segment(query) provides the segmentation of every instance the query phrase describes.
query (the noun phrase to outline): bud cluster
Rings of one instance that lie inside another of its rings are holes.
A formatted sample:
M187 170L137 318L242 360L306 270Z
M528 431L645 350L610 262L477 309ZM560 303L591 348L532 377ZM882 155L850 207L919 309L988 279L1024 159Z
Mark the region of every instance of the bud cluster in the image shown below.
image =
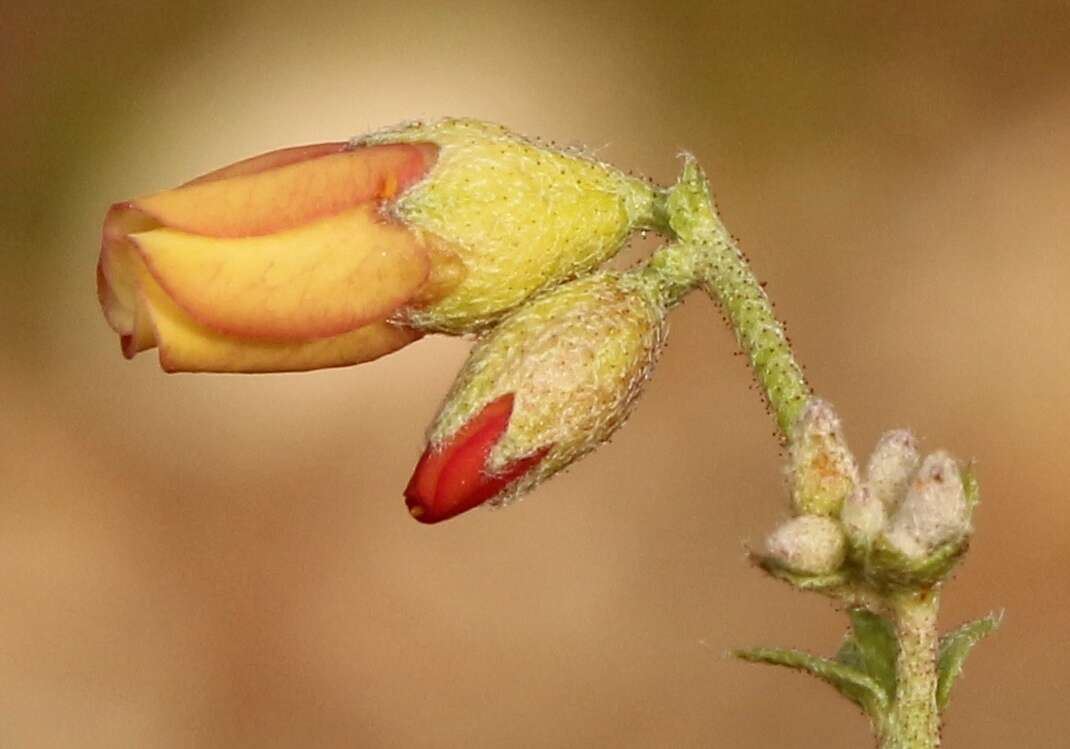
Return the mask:
M861 475L845 442L838 416L829 404L815 399L804 409L792 438L788 471L794 517L775 530L766 541L766 553L759 560L770 571L802 587L840 587L855 581L878 587L937 583L946 574L965 548L971 530L970 519L977 495L971 477L943 450L921 457L913 435L907 430L890 430L880 438Z

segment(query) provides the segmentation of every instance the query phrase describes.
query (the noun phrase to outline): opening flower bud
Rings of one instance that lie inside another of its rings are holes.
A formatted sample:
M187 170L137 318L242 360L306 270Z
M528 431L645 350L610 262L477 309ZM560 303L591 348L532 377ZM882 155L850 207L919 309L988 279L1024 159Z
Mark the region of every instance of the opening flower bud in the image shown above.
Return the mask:
M907 557L915 560L924 558L942 545L960 540L970 531L970 513L959 468L954 459L945 452L939 451L927 456L911 481L904 496L890 521L886 536L889 543Z
M632 229L653 223L654 188L593 159L536 145L498 126L470 120L445 120L430 124L415 124L354 140L283 149L232 164L171 190L113 205L106 218L97 277L100 302L128 357L158 346L162 368L171 371L281 371L345 365L371 360L404 346L426 332L468 333L482 329L540 290L594 268L621 249Z
M663 344L666 317L647 281L637 274L602 272L558 286L514 311L476 344L431 427L427 447L406 490L406 502L417 520L434 523L482 503L502 504L512 500L606 440L623 423L649 375Z
M443 294L441 277L460 265L454 254L437 238L420 235L384 215L383 206L424 177L437 159L438 147L428 143L392 144L355 148L346 143L327 143L272 152L212 172L175 189L113 205L105 221L98 273L98 294L108 322L119 334L125 356L159 346L161 365L168 371L262 371L307 369L363 362L390 352L418 338L421 332L385 319L435 286Z
M788 521L776 529L767 539L766 546L769 558L781 567L796 573L810 575L822 575L830 573L839 568L845 559L845 541L843 532L838 524L828 517L813 515L801 515Z
M853 456L845 444L839 419L830 403L815 399L807 405L796 426L790 445L789 479L791 486L793 507L797 513L832 516L838 513L843 502L858 484L858 472Z

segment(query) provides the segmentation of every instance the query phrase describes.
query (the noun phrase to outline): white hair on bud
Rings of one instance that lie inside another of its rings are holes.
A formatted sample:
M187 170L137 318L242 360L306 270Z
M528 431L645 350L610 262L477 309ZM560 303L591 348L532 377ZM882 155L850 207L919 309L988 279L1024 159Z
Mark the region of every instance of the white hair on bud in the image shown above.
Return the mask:
M886 512L884 506L866 486L854 491L844 502L840 515L840 519L845 533L852 546L859 548L868 546L884 528L886 521Z
M870 491L889 511L893 511L903 497L911 477L916 470L920 459L914 436L909 430L899 429L886 432L882 435L869 459L866 470L866 483Z
M911 481L904 496L890 522L886 537L890 544L909 558L922 559L941 545L961 539L970 529L969 510L959 469L955 460L946 452L938 451L927 456Z
M830 403L814 398L807 406L797 423L791 442L789 470L793 507L798 514L837 515L844 500L858 486L858 470L853 456L845 443L840 420Z
M801 515L788 521L773 531L766 541L766 547L769 557L780 565L796 573L814 575L827 574L836 570L845 559L845 538L839 524L829 518L815 515Z

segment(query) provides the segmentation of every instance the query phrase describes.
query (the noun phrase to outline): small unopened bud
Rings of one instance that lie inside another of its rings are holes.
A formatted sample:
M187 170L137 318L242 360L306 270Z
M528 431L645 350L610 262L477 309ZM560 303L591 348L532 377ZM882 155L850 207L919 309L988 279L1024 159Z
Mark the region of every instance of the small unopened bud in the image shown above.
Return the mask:
M866 483L870 491L889 511L893 510L903 496L911 477L916 470L920 459L913 434L908 430L900 429L886 432L880 439L868 462L866 470Z
M646 279L634 273L602 272L555 287L515 310L476 344L429 431L429 444L405 493L411 513L423 523L438 522L485 503L503 505L565 467L606 440L627 418L659 355L666 331L664 311Z
M853 492L844 502L840 515L841 524L850 544L856 549L867 548L883 529L886 521L885 507L868 488L862 487Z
M844 500L858 485L858 472L854 459L843 438L840 420L829 403L815 399L808 404L798 422L790 449L790 476L793 507L797 513L831 516L838 514Z
M889 543L908 558L921 560L940 546L963 538L970 530L969 510L959 469L953 458L945 452L939 451L926 457L917 473L910 482L906 493L890 522L886 536Z
M833 572L843 563L845 556L845 541L843 532L836 522L826 517L813 515L801 515L788 521L776 529L767 539L766 546L769 557L779 565L793 572L810 575L821 575Z

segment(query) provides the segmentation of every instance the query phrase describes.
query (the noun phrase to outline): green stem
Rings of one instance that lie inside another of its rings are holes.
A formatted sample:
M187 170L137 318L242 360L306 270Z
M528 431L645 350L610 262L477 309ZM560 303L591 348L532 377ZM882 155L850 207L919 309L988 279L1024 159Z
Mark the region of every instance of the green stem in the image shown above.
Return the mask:
M938 589L919 592L904 592L891 597L889 603L894 614L899 649L896 664L897 683L895 704L881 730L881 749L933 749L939 745L939 715L936 698L938 637L936 622L939 600Z
M679 183L660 197L665 206L661 210L677 243L661 249L650 259L646 270L664 280L665 294L673 300L699 285L720 305L743 351L748 357L754 374L784 438L791 440L793 427L811 395L811 390L794 356L783 326L776 318L771 302L749 266L737 244L725 228L716 212L705 176L693 159L688 158Z
M718 216L706 178L690 156L676 186L659 194L655 201L656 228L672 236L676 242L658 250L640 271L652 284L666 305L674 304L693 289L701 287L720 305L751 367L784 438L791 442L801 413L813 395L771 303L740 250ZM936 588L889 593L852 586L831 585L825 592L834 597L865 601L873 610L888 609L894 616L897 642L895 691L873 716L882 749L933 749L939 745L939 714L937 704L937 662L938 640L936 625L939 595ZM854 675L853 669L833 660L835 668ZM778 664L794 665L778 654ZM764 650L759 660L773 661ZM825 660L817 659L813 663L827 664Z

